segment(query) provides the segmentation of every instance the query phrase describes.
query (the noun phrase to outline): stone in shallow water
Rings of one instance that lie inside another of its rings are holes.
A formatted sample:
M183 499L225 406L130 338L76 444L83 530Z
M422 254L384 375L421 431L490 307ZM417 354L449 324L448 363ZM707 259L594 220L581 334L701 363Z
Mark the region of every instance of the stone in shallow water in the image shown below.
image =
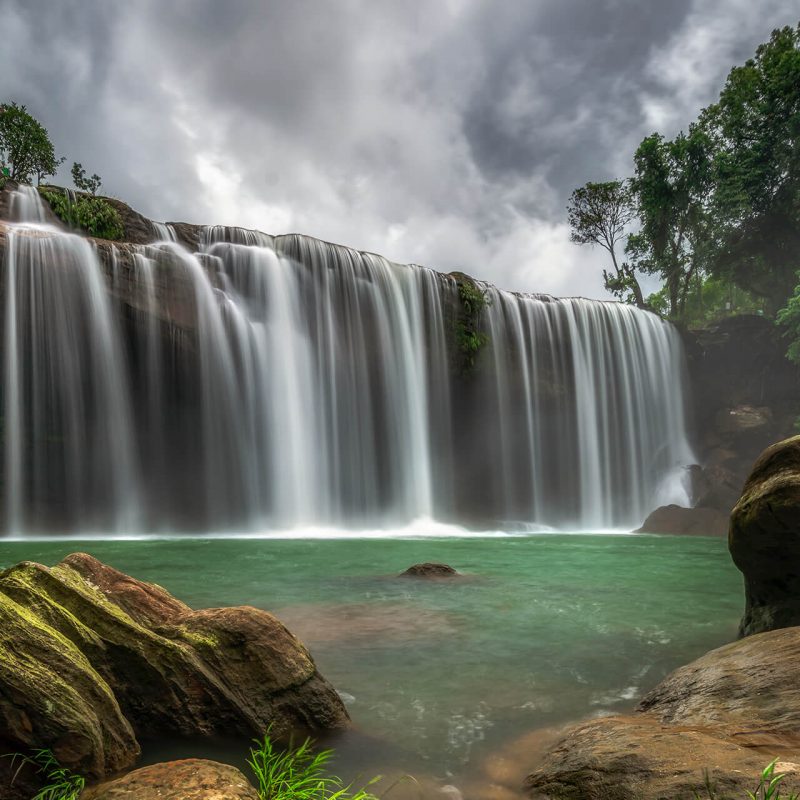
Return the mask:
M244 775L237 769L231 766L212 761L199 759L189 759L160 763L136 770L118 779L85 790L80 800L258 800L257 792Z
M402 573L400 577L429 578L448 578L460 576L460 574L452 567L446 564L431 562L427 562L413 565Z
M685 508L674 504L660 507L651 513L636 533L648 533L699 536L723 536L727 533L728 525L728 515L718 510L711 508Z

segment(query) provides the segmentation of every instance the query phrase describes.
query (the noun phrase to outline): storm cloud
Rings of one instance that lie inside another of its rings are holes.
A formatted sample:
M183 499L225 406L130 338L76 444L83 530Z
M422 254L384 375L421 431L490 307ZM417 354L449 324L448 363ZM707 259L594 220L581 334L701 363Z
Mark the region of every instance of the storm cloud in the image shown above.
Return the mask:
M243 225L275 233L300 232L443 270L459 269L509 289L602 297L602 253L570 244L564 210L571 189L587 181L627 176L637 141L655 129L672 136L717 96L730 66L744 61L775 27L797 23L797 6L790 0L667 0L659 3L628 0L412 0L402 3L374 0L229 0L129 0L123 4L99 0L0 0L0 99L21 102L47 126L58 152L69 159L57 181L69 183L68 167L74 159L103 176L104 189L155 219Z

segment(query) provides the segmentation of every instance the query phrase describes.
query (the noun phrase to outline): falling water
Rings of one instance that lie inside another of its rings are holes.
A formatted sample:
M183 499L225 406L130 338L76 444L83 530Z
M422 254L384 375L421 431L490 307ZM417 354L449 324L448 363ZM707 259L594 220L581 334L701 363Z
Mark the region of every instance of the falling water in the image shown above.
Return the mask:
M4 265L5 512L9 530L163 529L258 530L314 526L397 527L421 518L483 526L534 525L586 529L635 526L659 503L670 477L693 460L685 435L682 348L674 329L653 315L618 304L511 294L484 286L488 303L477 322L487 338L471 369L464 370L457 332L463 310L456 278L296 235L278 237L234 228L205 228L195 253L178 243L174 228L154 222L152 245L107 247L49 228L36 191L14 194L13 215L25 224L7 226Z

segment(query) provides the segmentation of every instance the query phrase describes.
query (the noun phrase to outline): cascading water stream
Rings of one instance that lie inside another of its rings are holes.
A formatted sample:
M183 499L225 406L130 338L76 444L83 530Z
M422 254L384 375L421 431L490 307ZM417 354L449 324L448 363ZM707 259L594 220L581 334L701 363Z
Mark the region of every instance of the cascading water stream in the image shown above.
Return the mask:
M489 338L469 375L458 370L460 297L455 278L297 235L276 237L235 228L203 228L196 253L179 243L175 228L153 222L153 244L147 247L98 245L42 224L47 216L34 189L23 189L13 197L12 211L24 224L7 226L4 265L5 513L9 530L267 530L311 527L398 528L420 518L487 527L542 526L581 530L636 526L658 504L686 499L663 494L669 478L694 460L685 435L682 346L674 329L653 315L616 303L517 295L486 287L488 303L480 323Z

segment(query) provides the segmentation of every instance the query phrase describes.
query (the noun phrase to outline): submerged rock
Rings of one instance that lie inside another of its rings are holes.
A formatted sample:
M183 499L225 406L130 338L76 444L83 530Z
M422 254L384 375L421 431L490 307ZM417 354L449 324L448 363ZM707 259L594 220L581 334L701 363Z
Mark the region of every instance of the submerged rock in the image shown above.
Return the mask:
M798 588L800 577L800 436L795 436L767 448L756 461L746 482L742 494L731 515L729 546L734 563L743 572L745 583L745 610L740 627L741 636L800 624L800 594Z
M636 533L652 533L699 536L723 536L727 533L728 525L728 515L714 508L687 508L675 505L666 505L658 508L650 514Z
M140 751L135 736L261 735L269 728L278 738L296 729L314 730L346 727L350 723L346 709L333 687L320 676L307 650L274 616L251 607L193 610L157 586L139 581L113 569L84 554L71 555L53 569L27 561L0 573L0 743L6 753L48 746L61 763L95 779L132 765Z
M450 578L459 576L462 574L450 566L444 563L426 562L413 565L399 575L402 577L425 578Z
M209 760L188 759L155 764L136 770L120 778L85 790L80 800L258 800L258 793L244 775L234 767Z

